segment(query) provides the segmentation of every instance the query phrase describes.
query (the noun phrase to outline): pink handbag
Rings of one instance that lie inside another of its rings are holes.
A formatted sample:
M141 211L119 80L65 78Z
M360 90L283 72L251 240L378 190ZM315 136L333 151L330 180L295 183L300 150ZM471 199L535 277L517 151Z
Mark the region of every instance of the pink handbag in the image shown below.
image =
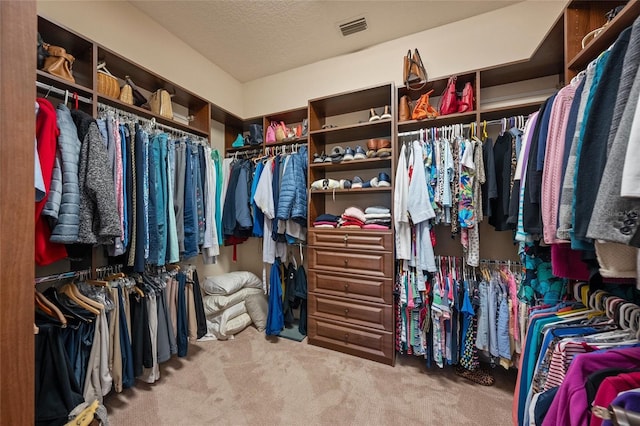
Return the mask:
M455 76L450 77L446 88L440 100L440 104L439 111L440 115L442 116L458 112L458 100L456 92L456 85L457 77Z
M265 143L268 144L277 142L276 141L276 137L275 130L278 125L276 122L271 122L270 126L267 128L266 135Z

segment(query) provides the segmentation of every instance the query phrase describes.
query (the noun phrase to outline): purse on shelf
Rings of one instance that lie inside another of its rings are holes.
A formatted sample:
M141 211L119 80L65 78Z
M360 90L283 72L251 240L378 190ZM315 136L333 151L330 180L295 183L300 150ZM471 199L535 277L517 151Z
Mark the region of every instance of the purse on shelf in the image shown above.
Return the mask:
M131 105L133 105L134 104L132 87L128 84L124 84L120 90L119 100L124 103Z
M400 99L398 111L398 120L402 122L402 121L406 121L411 120L411 112L410 99L408 95L403 95Z
M458 100L456 91L456 87L457 77L452 75L449 79L446 87L440 100L439 110L439 114L442 116L458 112Z
M250 124L249 127L249 144L252 145L261 145L263 142L263 126L259 124Z
M276 132L277 123L275 122L271 122L269 127L267 129L266 134L266 138L265 143L268 144L275 143L276 141L276 135L275 130Z
M439 115L437 110L430 104L429 97L433 91L433 89L428 92L422 95L418 100L411 114L411 118L415 120L420 120L424 119L435 118Z
M43 69L45 60L49 55L46 49L45 48L45 44L39 32L37 34L37 68L39 69Z
M132 80L130 76L126 75L125 80L126 84L130 86L132 92L133 102L132 104L136 106L141 107L147 103L147 99L146 97Z
M282 142L286 137L287 139L287 130L286 126L284 122L280 121L277 125L275 131L275 137L277 142Z
M119 98L120 94L120 87L117 78L110 73L106 67L106 62L100 62L97 67L97 91L101 94L113 98Z
M458 108L457 113L461 113L474 110L474 100L473 87L471 83L467 82L463 88L462 95L458 103Z
M171 96L169 92L163 89L159 89L150 95L148 103L149 107L152 112L161 116L169 119L173 119L173 113L172 109Z
M53 75L57 76L73 83L76 83L72 73L72 67L75 60L74 56L66 52L65 48L59 46L55 46L44 43L43 45L48 54L48 56L44 59L43 70Z
M408 90L420 90L424 88L428 80L426 71L417 48L413 51L413 55L410 49L404 58L403 67L403 81Z

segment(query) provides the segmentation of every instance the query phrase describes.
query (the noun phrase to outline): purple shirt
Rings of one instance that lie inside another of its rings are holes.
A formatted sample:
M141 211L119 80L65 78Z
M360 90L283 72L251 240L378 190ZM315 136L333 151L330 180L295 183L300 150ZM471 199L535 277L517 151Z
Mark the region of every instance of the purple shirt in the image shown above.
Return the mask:
M614 366L620 368L638 368L640 364L640 346L622 349L612 349L605 351L577 355L572 361L564 381L558 391L545 418L542 426L571 425L587 425L590 412L585 387L586 380L589 374L601 369Z

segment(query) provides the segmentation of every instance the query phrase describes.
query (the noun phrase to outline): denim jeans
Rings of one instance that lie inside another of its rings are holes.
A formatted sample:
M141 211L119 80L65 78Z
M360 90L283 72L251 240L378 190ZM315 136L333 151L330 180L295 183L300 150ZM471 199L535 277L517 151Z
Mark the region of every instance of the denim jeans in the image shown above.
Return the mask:
M198 245L202 245L204 242L204 210L205 206L204 201L204 188L202 176L204 175L201 167L203 155L205 155L201 151L203 147L195 145L192 149L193 167L193 182L195 190L196 202L197 226L197 239Z
M174 185L173 200L175 215L176 227L178 243L178 249L180 253L185 251L184 243L185 233L184 229L185 219L184 213L185 201L186 158L186 144L183 142L176 142L174 146L175 150L174 167Z
M196 191L196 179L199 180L197 173L198 169L198 147L191 144L187 144L186 153L186 163L184 197L184 232L185 236L184 243L185 248L184 253L184 258L189 258L198 255L198 221Z
M500 290L500 284L498 279L494 276L490 281L488 294L489 304L488 326L489 334L489 351L492 356L497 357L498 355L498 347L497 322L498 294Z
M481 350L489 350L489 330L490 326L489 321L489 284L484 281L479 283L478 287L479 291L480 306L478 307L477 314L477 322L478 320L477 328L476 347Z
M205 209L207 208L205 192L206 184L206 163L204 146L198 144L198 160L199 158L198 169L199 173L198 192L197 194L199 198L200 208L198 209L199 243L200 245L204 244L204 237L206 226L206 218Z
M129 215L128 213L130 206L128 202L129 190L128 186L130 177L128 171L130 167L128 163L128 145L127 140L128 140L124 125L120 125L119 129L121 140L121 147L123 170L123 208L123 244L125 248L129 246Z
M148 208L147 203L148 201L146 188L148 184L146 172L147 166L147 158L145 146L145 137L146 133L141 129L139 125L136 125L135 140L136 186L136 241L134 267L134 271L139 272L144 272L145 268L145 261L148 251L148 229L147 214Z
M167 178L167 227L168 237L167 241L166 262L169 263L174 263L179 261L179 254L177 230L174 201L175 173L175 145L172 141L168 141L167 150L167 169L168 173Z
M158 135L154 138L156 159L155 165L156 169L156 220L158 228L158 252L156 262L159 265L164 265L166 260L167 238L167 171L167 135L163 133Z
M147 258L148 263L153 264L157 264L159 245L159 232L157 211L158 209L158 203L162 196L159 192L160 181L158 166L160 159L159 145L156 136L151 141L148 146L148 207L149 254Z

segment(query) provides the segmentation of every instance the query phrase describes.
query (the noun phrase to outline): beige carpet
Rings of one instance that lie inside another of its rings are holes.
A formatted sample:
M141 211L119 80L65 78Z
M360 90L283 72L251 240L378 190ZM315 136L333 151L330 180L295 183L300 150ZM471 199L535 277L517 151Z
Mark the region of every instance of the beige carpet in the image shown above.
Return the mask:
M491 387L477 385L455 375L450 367L443 369L426 369L421 358L402 356L398 357L395 368L310 345L281 338L270 340L250 326L230 341L210 341L190 345L188 358L173 358L161 366L161 379L152 386L138 381L135 387L120 394L110 394L105 400L111 425L297 425L301 424L344 425L509 425L515 377L514 371L507 372L499 367L495 369L496 384Z

